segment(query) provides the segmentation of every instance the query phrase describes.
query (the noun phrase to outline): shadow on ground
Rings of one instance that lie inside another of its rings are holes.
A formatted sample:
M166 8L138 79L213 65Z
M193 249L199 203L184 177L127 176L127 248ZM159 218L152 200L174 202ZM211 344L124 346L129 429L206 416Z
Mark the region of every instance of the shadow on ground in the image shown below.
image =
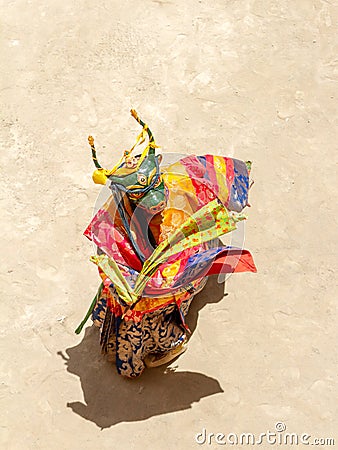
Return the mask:
M197 402L203 398L223 391L218 381L201 373L191 372L176 372L165 365L158 368L148 369L137 379L129 380L118 375L113 365L105 360L100 351L98 330L94 327L90 327L85 330L84 337L80 344L66 350L67 358L62 352L58 352L66 361L67 370L71 373L79 376L84 394L85 403L77 402L67 403L73 412L94 423L101 428L107 428L120 422L139 421L158 415L191 408L192 403ZM188 315L187 322L192 332L196 329L199 311L208 303L218 303L224 295L223 284L217 284L217 277L210 277L208 283L201 293L194 298Z

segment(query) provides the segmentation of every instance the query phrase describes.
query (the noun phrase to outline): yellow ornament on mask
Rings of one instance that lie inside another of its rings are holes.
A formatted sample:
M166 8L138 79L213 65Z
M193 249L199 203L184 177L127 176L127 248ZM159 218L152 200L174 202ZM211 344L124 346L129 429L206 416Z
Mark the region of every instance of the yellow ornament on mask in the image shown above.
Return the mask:
M105 185L108 178L107 179L106 173L107 171L104 169L98 169L93 172L92 178L95 184L98 184Z

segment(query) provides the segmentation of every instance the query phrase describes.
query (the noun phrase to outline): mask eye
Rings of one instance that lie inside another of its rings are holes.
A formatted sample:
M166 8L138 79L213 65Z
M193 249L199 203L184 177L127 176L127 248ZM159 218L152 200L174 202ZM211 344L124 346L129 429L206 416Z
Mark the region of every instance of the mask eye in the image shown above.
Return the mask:
M144 186L147 184L147 177L143 174L138 174L137 179L140 184Z
M143 195L143 193L132 193L128 194L128 197L132 200L136 200L140 199Z
M154 188L158 187L161 183L162 181L161 176L159 176L158 179L154 185Z

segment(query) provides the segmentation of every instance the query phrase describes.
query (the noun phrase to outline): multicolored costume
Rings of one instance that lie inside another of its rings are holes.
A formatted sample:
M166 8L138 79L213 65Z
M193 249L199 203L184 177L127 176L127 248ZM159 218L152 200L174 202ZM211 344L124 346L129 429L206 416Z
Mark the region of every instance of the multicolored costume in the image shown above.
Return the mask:
M79 333L91 313L93 321L101 330L101 345L103 353L115 362L119 374L130 377L139 376L146 366L158 365L173 358L184 350L188 329L185 318L194 295L203 288L209 275L219 273L227 273L248 271L255 272L256 268L249 251L220 245L219 237L234 230L237 222L246 218L240 214L248 202L250 164L236 159L210 155L185 157L166 167L160 168L161 156L155 154L156 144L149 128L132 109L131 114L143 128L131 150L127 151L113 169L105 170L98 164L93 137L88 138L96 168L93 177L95 183L104 184L109 180L111 193L109 200L98 210L84 234L97 245L97 255L90 258L98 267L102 282L85 319L75 332ZM147 139L148 143L140 155L133 156L132 151Z

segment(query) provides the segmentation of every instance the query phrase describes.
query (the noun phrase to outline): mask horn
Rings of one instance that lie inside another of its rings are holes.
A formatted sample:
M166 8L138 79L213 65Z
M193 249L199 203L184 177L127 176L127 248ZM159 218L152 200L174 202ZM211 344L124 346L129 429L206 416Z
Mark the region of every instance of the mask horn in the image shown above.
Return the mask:
M150 150L155 148L155 141L152 133L147 124L142 121L135 110L133 109L130 110L132 116L143 128L147 133L149 138L149 144ZM151 145L154 144L154 147Z
M104 185L106 183L107 179L107 175L110 171L105 170L99 163L97 159L95 146L94 143L94 139L92 136L88 136L88 141L91 148L92 154L92 159L97 170L95 170L92 176L93 180L96 184L100 184Z
M99 169L103 169L101 165L99 163L97 159L96 151L94 143L94 140L93 136L88 136L88 142L91 148L92 154L92 159L96 168Z

